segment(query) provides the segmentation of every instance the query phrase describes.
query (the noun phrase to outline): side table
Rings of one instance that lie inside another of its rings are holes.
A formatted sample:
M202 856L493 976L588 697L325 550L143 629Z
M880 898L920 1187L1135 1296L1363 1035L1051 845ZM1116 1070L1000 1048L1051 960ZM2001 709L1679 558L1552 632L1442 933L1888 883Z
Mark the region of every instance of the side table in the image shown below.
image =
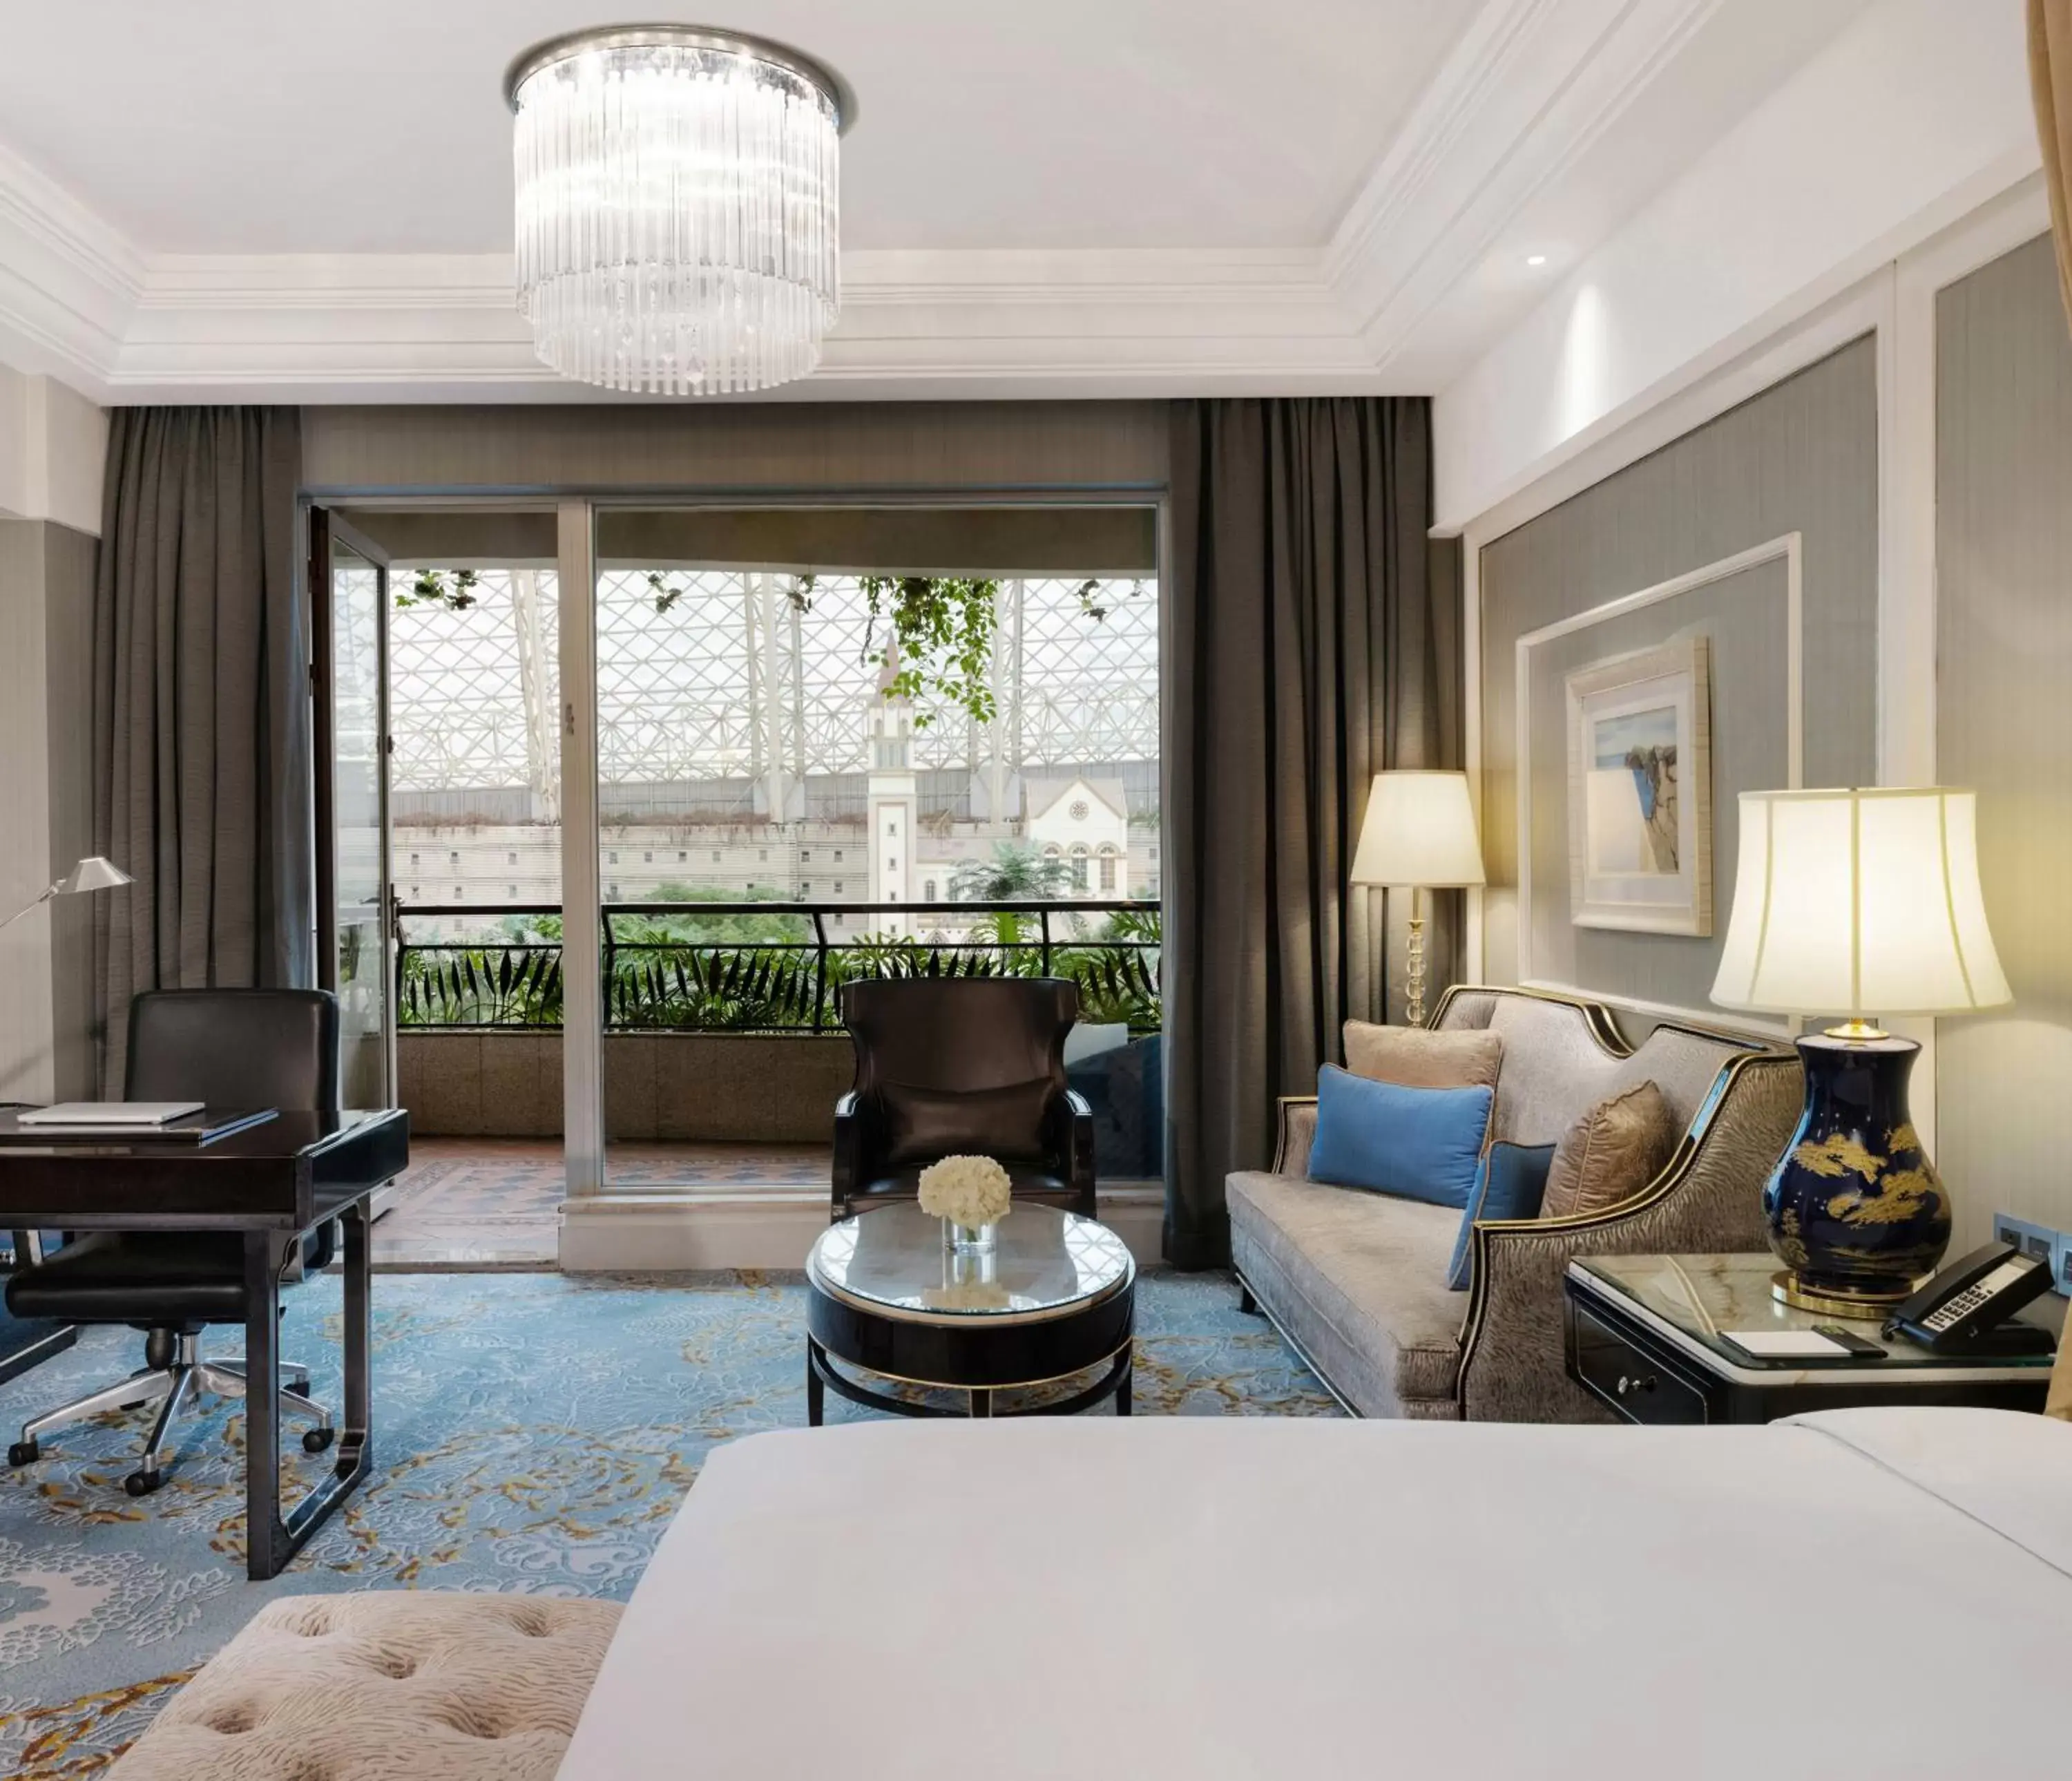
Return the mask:
M1883 1339L1876 1322L1853 1322L1844 1326L1885 1350L1880 1359L1751 1360L1721 1340L1724 1331L1807 1330L1828 1319L1778 1303L1770 1294L1776 1258L1765 1253L1597 1257L1572 1260L1564 1280L1565 1349L1568 1375L1623 1421L1646 1425L1758 1423L1815 1410L1877 1405L1960 1405L2039 1412L2044 1405L2054 1358L2050 1353L1972 1359L1937 1355L1902 1338Z

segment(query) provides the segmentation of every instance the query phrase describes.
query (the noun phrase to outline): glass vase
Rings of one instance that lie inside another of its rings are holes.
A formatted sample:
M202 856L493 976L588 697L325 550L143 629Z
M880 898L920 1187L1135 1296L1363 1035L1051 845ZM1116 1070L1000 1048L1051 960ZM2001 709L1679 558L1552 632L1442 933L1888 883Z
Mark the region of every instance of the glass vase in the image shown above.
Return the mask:
M981 1257L993 1255L997 1248L997 1222L968 1226L945 1220L946 1240L952 1253L960 1257Z

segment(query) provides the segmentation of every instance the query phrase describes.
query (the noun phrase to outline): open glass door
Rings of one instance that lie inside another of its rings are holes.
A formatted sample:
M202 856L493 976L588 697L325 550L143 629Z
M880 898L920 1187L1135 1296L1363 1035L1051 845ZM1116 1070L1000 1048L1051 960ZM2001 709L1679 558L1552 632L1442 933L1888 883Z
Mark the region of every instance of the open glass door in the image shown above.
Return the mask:
M389 878L387 660L388 568L386 556L330 512L319 508L310 514L315 681L318 960L319 985L337 994L341 1010L340 1092L347 1108L380 1108L396 1104L393 954L393 903Z

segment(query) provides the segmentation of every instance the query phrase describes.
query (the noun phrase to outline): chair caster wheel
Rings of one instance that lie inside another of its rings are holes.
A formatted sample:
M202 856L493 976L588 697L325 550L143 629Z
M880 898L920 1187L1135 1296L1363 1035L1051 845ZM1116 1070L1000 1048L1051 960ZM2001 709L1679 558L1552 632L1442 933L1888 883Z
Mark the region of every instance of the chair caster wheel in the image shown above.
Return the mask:
M302 1444L305 1451L313 1454L322 1453L331 1446L335 1438L335 1429L331 1428L313 1428L305 1432L302 1438Z
M34 1439L11 1443L8 1451L8 1465L16 1467L25 1466L36 1462L40 1457L39 1443Z
M157 1491L163 1483L163 1475L160 1470L138 1470L127 1475L124 1482L125 1491L133 1498L140 1498Z

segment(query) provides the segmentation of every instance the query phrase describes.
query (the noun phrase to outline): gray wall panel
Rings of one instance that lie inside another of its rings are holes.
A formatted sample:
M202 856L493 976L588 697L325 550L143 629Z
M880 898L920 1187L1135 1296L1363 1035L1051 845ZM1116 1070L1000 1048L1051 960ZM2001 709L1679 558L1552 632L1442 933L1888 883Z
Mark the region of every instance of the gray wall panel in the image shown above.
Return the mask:
M1552 693L1535 691L1533 903L1534 977L1570 981L1598 993L1708 1012L1707 993L1732 903L1735 792L1783 783L1782 567L1770 565L1588 631L1541 652ZM1486 976L1504 981L1515 969L1518 778L1515 644L1520 635L1798 531L1803 549L1806 784L1867 784L1875 770L1877 486L1875 343L1866 336L1484 547L1482 553L1483 842L1491 890L1485 901ZM1567 919L1565 759L1558 705L1561 672L1702 627L1714 639L1714 936L1712 940L1573 929Z
M1726 928L1738 858L1733 800L1739 792L1775 788L1787 782L1788 758L1782 694L1785 684L1788 573L1780 559L1758 565L1655 606L1535 646L1531 655L1532 784L1531 960L1536 977L1616 989L1643 1001L1705 1010ZM1712 779L1714 802L1713 932L1705 939L1641 934L1572 925L1564 681L1569 673L1604 659L1697 634L1710 639L1713 725Z
M99 541L58 524L46 527L44 634L50 851L54 874L67 870L92 848L92 608ZM90 1098L97 1090L96 1036L97 1002L91 943L96 896L58 899L51 909L52 1092L57 1100Z
M0 832L13 838L0 866L0 919L31 899L91 848L91 621L96 541L51 521L0 520ZM21 919L0 935L0 1099L73 1098L92 1091L92 996L88 899L62 899Z
M2072 349L2047 237L2016 250L1942 291L1938 307L1938 777L1979 791L1981 877L1990 922L2016 1000L2004 1010L1938 1022L1938 1160L1959 1210L1958 1245L1985 1240L1995 1208L2072 1229L2072 1175L2062 1105L2072 1072L2072 930L2066 915L2072 872Z

